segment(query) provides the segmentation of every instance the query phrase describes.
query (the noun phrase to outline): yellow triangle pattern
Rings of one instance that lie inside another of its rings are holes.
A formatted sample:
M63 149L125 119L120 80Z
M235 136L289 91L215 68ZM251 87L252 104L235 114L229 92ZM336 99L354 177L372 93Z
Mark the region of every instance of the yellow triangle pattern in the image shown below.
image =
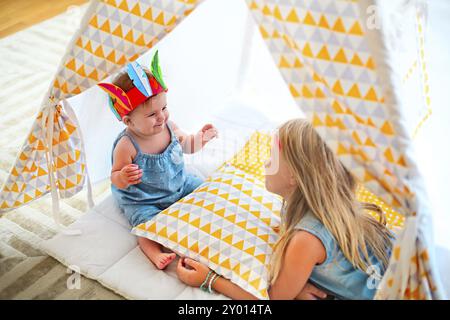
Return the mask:
M19 154L16 164L14 165L2 191L2 196L8 196L9 200L2 200L0 205L2 210L8 210L19 207L49 192L50 186L46 158L39 153L47 150L45 138L42 133L47 129L42 127L42 112L40 112L27 139L28 147L23 149ZM56 172L56 184L60 191L61 197L69 197L81 190L84 183L85 169L85 164L84 155L81 150L79 131L63 111L61 105L55 107L53 123L54 136L52 144L54 161L53 167ZM26 180L19 183L19 177ZM82 66L77 71L83 72ZM74 64L69 63L71 68ZM47 126L48 120L44 125Z
M57 76L53 83L56 98L61 99L84 91L102 79L118 70L123 65L138 58L143 53L156 44L164 35L168 33L185 17L190 14L200 1L196 0L183 1L175 6L167 7L162 10L147 4L125 0L123 1L107 1L99 2L93 10L92 16L87 19L86 25L82 27L79 37L75 41L75 45L82 50L82 54L68 56L63 66L58 72ZM125 24L117 23L127 17L135 24L140 20L145 30L155 30L154 34L144 33L135 28L131 28ZM89 37L94 29L98 32L99 39L93 39ZM127 41L126 50L119 46L120 41ZM111 19L112 14L119 15L118 19ZM93 61L96 66L91 66ZM90 64L86 64L89 58ZM109 15L104 17L105 12ZM107 61L106 65L101 63ZM85 79L89 80L87 85Z

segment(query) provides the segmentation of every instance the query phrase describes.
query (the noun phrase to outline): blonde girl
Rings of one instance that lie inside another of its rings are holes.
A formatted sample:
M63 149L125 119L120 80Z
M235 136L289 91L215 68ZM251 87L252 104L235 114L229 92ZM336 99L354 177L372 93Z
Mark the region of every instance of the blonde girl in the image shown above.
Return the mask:
M270 159L266 164L266 189L283 197L283 209L281 213L280 238L275 245L271 263L269 267L271 282L269 293L270 299L295 299L323 297L325 293L344 299L372 299L376 290L376 282L383 274L387 266L391 251L393 236L385 226L385 219L381 210L376 206L358 202L355 195L356 181L354 177L341 163L320 137L309 122L303 119L293 119L282 125L275 136ZM209 271L207 267L194 260L186 258L178 261L177 271L179 278L188 285L199 286L205 279ZM214 290L235 299L250 299L254 297L230 281L220 277L213 284ZM365 210L373 210L380 214L379 221L368 214Z

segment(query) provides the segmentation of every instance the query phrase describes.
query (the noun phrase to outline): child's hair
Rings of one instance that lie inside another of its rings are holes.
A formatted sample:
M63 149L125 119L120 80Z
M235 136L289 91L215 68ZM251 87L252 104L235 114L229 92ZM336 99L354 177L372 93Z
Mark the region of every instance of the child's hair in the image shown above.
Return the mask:
M112 83L117 86L119 87L126 92L134 87L134 85L127 72L126 71L122 71L113 79ZM149 79L153 76L149 70L145 67L142 66L142 68L146 74Z
M346 258L351 262L353 266L365 272L371 263L369 256L369 248L374 255L386 269L389 258L387 250L392 246L389 235L384 214L378 206L366 203L359 203L356 198L356 189L357 185L355 177L345 168L307 120L295 119L287 122L280 127L278 132L281 149L280 155L286 160L288 166L296 181L296 189L289 198L284 201L283 206L285 210L281 221L280 231L281 236L275 245L270 268L272 283L276 280L280 271L286 247L295 232L294 227L309 210L330 231ZM381 218L379 222L363 210L372 210L377 212Z

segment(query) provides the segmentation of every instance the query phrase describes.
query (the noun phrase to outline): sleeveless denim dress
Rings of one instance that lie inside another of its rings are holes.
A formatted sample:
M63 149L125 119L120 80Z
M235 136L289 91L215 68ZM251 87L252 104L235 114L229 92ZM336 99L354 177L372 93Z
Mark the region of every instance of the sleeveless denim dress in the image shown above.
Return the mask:
M137 153L132 163L137 165L144 171L140 183L128 186L126 189L119 189L111 183L111 190L114 198L126 217L132 227L136 226L151 219L157 214L190 193L200 185L203 181L199 177L186 173L181 145L172 130L169 124L166 124L170 132L171 138L170 143L162 153L158 154L150 154L142 152L138 144L130 134L124 129L118 136L114 142L112 150L111 161L113 163L113 155L114 149L120 139L125 135L129 138L136 149Z
M377 260L369 248L369 257L372 263L373 277L354 267L344 255L333 236L319 220L309 211L301 220L294 229L306 231L316 236L322 243L326 250L326 260L321 264L315 266L309 279L311 283L328 294L330 294L337 299L345 299L364 300L373 299L376 292L376 287L385 271L382 266L382 262ZM391 232L391 240L394 241L394 236ZM388 251L389 257L392 252Z

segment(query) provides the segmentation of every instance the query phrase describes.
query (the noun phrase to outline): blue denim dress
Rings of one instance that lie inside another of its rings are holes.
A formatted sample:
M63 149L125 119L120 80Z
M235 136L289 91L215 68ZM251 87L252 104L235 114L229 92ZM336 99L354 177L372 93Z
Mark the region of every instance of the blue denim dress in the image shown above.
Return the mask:
M114 149L118 142L123 136L127 136L131 141L136 149L137 153L132 163L137 165L144 171L140 183L128 186L126 189L120 189L112 184L111 189L114 198L123 212L132 227L136 226L151 219L157 214L190 193L204 181L195 175L187 174L185 169L182 149L178 140L169 124L167 124L171 137L171 142L163 152L159 154L150 154L141 152L138 144L131 135L127 133L125 129L120 133L114 142L112 152L111 161L113 161L113 155Z
M306 231L316 236L322 243L326 250L326 260L321 264L314 267L309 280L312 284L338 299L349 299L362 300L373 299L378 285L385 271L382 266L382 262L377 260L375 256L369 251L369 257L372 263L370 270L374 272L370 276L366 273L354 267L344 255L331 233L326 228L313 214L309 212L301 220L294 229ZM390 240L394 240L393 234ZM392 252L388 252L389 256Z

